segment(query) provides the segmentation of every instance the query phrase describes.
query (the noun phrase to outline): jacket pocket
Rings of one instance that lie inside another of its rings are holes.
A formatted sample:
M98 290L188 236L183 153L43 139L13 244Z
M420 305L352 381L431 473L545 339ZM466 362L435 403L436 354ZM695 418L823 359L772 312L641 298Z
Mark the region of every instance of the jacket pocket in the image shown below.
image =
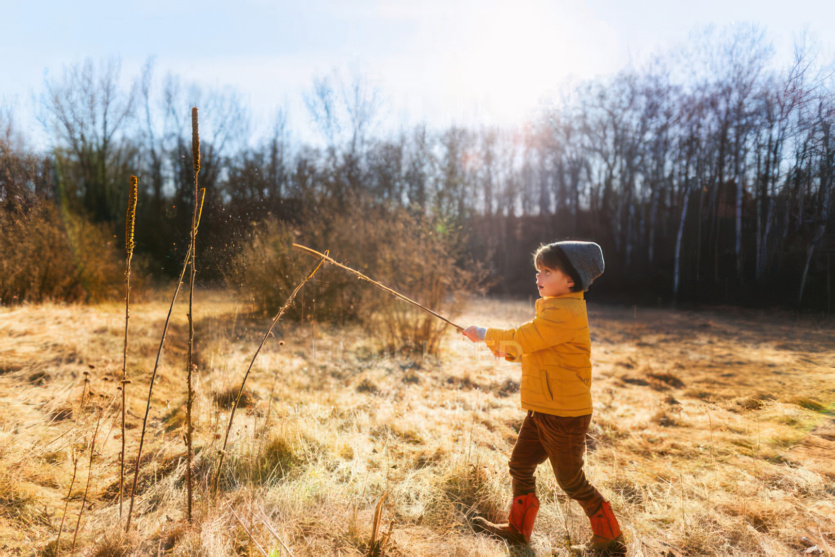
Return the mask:
M590 388L590 368L568 368L558 365L547 365L542 367L543 389L543 393L553 401L574 399L580 397L588 396Z
M590 388L591 382L591 368L585 368L574 371L577 377L586 387Z
M553 401L554 399L553 393L549 381L549 377L547 369L542 368L544 369L540 369L540 377L542 392L544 396L549 400Z

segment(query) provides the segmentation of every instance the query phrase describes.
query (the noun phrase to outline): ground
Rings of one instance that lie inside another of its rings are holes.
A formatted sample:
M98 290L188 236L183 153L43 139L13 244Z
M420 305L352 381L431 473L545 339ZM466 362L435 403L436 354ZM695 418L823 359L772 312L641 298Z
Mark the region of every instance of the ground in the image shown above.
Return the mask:
M293 555L368 555L377 548L385 555L567 555L566 546L589 536L588 523L577 504L566 501L547 466L537 471L541 509L530 548L510 548L472 529L472 517L480 513L497 520L505 513L511 490L505 464L524 414L518 407L519 366L497 359L450 328L437 356L411 357L382 353L377 342L357 326L336 327L314 322L279 324L254 364L231 434L218 495L211 497L211 486L230 411L246 369L271 320L247 315L247 306L226 292L198 291L195 295L196 318L195 496L193 524L187 525L184 457L186 305L176 305L152 397L130 536L123 535L149 383L171 294L149 294L132 306L128 350L126 490L119 519L120 385L124 336L124 306L116 303L89 306L45 304L0 309L0 555L54 555L60 528L60 553L70 554L84 492L88 491L75 549L89 555L137 554L216 555L252 554ZM694 311L589 305L593 345L595 415L588 440L587 475L613 504L633 555L788 555L831 554L835 545L835 377L835 322L821 317L730 309ZM533 302L474 298L456 321L464 325L511 327L532 317ZM372 528L380 531L372 548Z

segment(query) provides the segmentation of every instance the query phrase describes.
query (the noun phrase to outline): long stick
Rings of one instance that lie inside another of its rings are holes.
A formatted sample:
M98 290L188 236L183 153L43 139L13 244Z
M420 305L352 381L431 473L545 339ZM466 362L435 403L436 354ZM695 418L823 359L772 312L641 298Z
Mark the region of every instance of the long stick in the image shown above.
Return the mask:
M346 266L319 252L310 248L294 243L292 247L313 256L320 257L332 264L345 270L389 293L400 299L413 305L460 330L465 329L460 326L432 310L409 298L351 268Z
M247 378L260 351L271 333L273 328L280 318L292 304L296 296L301 289L315 274L319 269L327 256L326 254L321 254L321 258L315 267L307 276L294 290L274 318L270 326L253 356L241 384L239 392L231 412L224 439L223 446L221 450L213 488L213 492L216 493L218 488L221 471L230 432L237 407L240 402Z

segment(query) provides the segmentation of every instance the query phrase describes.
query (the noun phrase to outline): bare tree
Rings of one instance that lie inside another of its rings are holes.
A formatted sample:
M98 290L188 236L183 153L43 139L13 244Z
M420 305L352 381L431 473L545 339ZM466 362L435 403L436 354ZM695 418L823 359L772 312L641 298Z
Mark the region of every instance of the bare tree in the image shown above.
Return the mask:
M55 152L59 170L59 183L63 200L78 209L84 210L98 221L118 220L123 210L127 194L123 184L127 182L127 161L132 155L131 147L121 136L133 114L136 95L136 85L123 86L120 81L121 63L118 59L110 59L94 64L90 58L83 63L66 67L60 80L46 79L44 92L41 97L41 121L56 138Z

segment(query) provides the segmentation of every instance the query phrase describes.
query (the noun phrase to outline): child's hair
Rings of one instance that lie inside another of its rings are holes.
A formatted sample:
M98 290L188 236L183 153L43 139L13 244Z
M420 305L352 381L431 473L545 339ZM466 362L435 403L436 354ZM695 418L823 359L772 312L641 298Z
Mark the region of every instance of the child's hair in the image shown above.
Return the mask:
M538 270L543 269L558 270L566 274L573 280L574 284L572 288L572 292L579 292L584 290L584 286L577 271L565 253L564 250L555 243L550 244L542 244L536 251L533 256L535 266Z

